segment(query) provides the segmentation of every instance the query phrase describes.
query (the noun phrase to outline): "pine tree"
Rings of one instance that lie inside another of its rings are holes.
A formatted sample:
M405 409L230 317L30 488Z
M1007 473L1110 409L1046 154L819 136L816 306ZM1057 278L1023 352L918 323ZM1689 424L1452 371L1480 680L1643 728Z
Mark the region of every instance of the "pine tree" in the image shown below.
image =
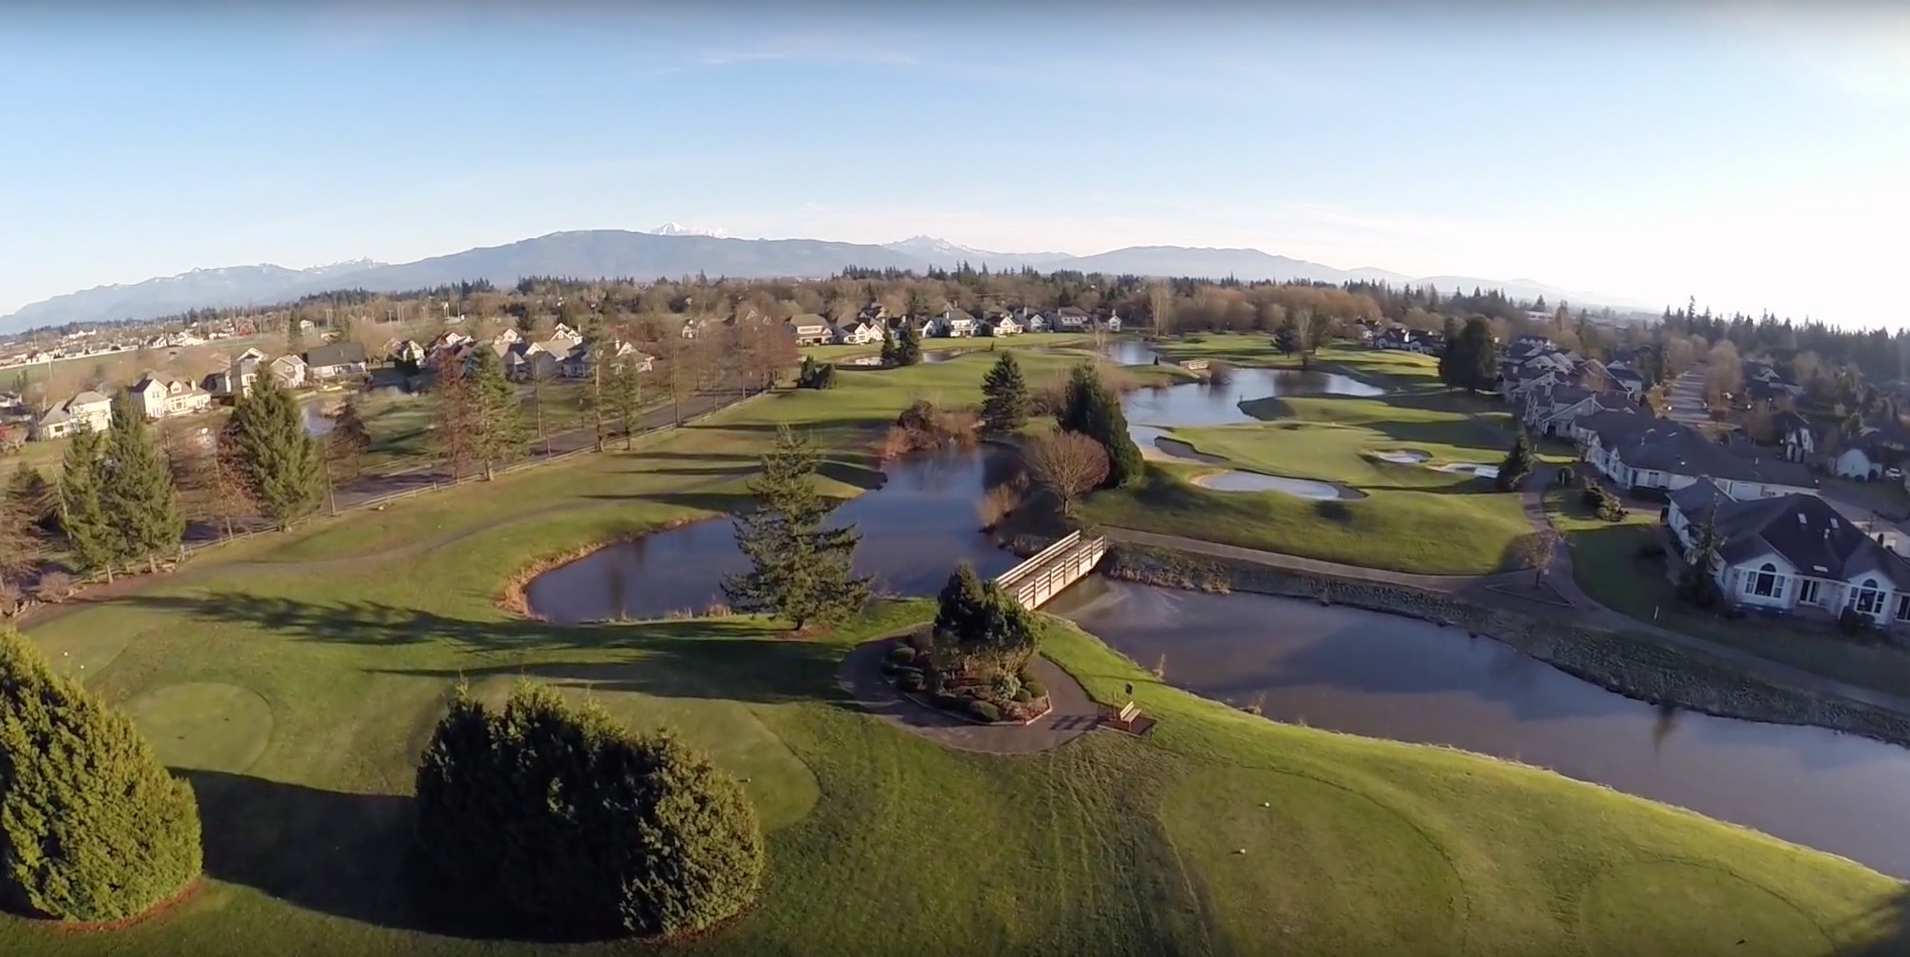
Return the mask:
M186 527L170 468L148 432L143 417L132 406L129 393L120 392L114 400L99 488L100 507L118 528L119 559L130 562L144 557L151 572L157 570L157 554L179 547Z
M129 719L107 707L75 679L56 673L44 656L23 637L9 629L0 629L0 899L33 913L67 921L110 921L142 914L181 891L200 874L202 862L200 823L192 788L172 778Z
M120 532L104 509L101 497L102 457L105 436L83 426L73 433L63 461L59 485L60 523L68 542L70 554L81 571L103 571L110 583L116 557L124 552Z
M24 461L20 461L10 479L6 492L7 500L27 516L27 520L44 531L57 529L57 490L49 483L38 469Z
M528 441L521 407L514 388L505 376L498 356L490 348L478 348L463 399L470 404L468 415L472 427L471 440L474 455L482 463L486 480L493 479L496 464L522 457L527 450Z
M882 367L892 367L898 364L898 351L895 332L885 325L883 332L883 338L879 360Z
M920 362L922 357L920 331L914 321L908 321L903 324L895 352L895 364L899 366L911 366Z
M1455 385L1473 392L1490 390L1495 386L1497 375L1497 354L1488 323L1484 318L1475 316L1466 321L1460 332L1456 343L1448 342L1448 351L1457 345L1460 354L1454 359Z
M605 399L611 413L622 428L624 435L624 448L628 450L633 447L634 439L641 426L643 407L642 375L637 362L626 360L612 361L608 370Z
M324 451L316 439L306 433L302 416L293 396L268 375L259 376L250 395L239 402L226 429L226 438L249 499L256 505L262 517L281 529L315 511L324 497Z
M1496 487L1502 491L1512 491L1518 489L1532 470L1532 459L1526 435L1522 428L1515 438L1514 443L1501 463L1495 483Z
M757 502L757 511L734 518L737 544L754 566L750 572L726 578L722 587L731 605L745 612L766 613L791 620L798 631L813 622L827 622L861 607L870 594L870 578L853 576L853 556L861 535L853 528L824 528L831 507L814 488L812 477L820 461L820 453L782 426L776 448L763 456L762 471L749 487Z
M1443 336L1445 344L1438 357L1438 376L1443 384L1455 388L1462 386L1458 371L1460 365L1460 358L1464 346L1460 341L1460 327L1455 317L1447 316L1443 324Z
M358 398L354 396L348 400L334 421L332 429L325 439L325 448L328 477L334 488L350 483L362 475L365 467L365 459L371 449L371 435L360 412Z
M31 498L28 483L17 480L0 499L0 582L16 579L37 566L43 557L43 543L38 521L41 512L40 505ZM18 495L15 491L16 486L23 490Z
M982 409L982 418L987 429L991 432L1004 435L1018 431L1027 421L1031 403L1026 382L1012 351L1004 351L983 380L984 401Z
M1107 449L1109 461L1108 473L1103 488L1125 487L1139 481L1145 473L1145 463L1140 451L1130 435L1125 417L1118 400L1102 382L1093 366L1084 362L1076 367L1071 375L1062 409L1056 417L1062 430L1081 433L1095 440Z

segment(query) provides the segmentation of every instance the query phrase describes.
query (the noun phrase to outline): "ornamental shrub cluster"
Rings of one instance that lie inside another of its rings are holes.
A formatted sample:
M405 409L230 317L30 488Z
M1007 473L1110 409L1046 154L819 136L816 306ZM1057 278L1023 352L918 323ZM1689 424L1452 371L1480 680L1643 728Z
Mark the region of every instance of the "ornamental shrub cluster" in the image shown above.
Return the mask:
M74 679L58 673L26 639L11 630L0 630L0 903L19 913L65 921L106 922L140 915L179 893L201 874L202 860L200 819L191 786L169 774L129 718L105 706Z
M623 730L598 706L569 707L553 689L526 682L518 686L501 709L489 709L461 689L424 753L417 773L418 837L422 849L443 875L477 895L495 901L528 918L572 934L596 937L675 935L705 929L739 912L755 896L767 862L759 823L738 782L667 732L638 736Z

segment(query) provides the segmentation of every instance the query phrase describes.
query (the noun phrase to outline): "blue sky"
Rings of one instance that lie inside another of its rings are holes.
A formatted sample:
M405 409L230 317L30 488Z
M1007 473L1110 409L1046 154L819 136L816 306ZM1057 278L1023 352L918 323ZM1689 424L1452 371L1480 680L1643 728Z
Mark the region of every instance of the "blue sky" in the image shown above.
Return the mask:
M738 235L885 242L921 232L989 250L1091 252L1135 244L1246 246L1345 267L1375 265L1407 273L1522 278L1656 301L1699 301L1865 325L1904 322L1869 285L1902 273L1902 223L1910 220L1910 18L1883 8L1689 4L1665 9L1414 3L1274 7L1188 1L1171 4L691 4L639 5L212 3L145 13L107 5L0 11L0 109L10 131L0 171L0 314L52 294L211 266L264 262L300 267L363 257L398 262L567 229L652 227L669 219Z

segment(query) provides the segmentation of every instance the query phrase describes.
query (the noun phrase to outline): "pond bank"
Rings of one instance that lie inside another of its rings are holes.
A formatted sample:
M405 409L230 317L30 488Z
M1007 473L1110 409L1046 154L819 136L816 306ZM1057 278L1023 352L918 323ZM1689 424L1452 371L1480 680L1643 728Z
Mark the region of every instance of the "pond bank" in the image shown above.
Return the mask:
M1205 592L1241 591L1338 604L1429 621L1495 639L1569 674L1636 701L1717 716L1770 723L1815 726L1910 748L1910 718L1884 710L1779 686L1745 674L1730 665L1674 650L1644 636L1569 625L1412 586L1368 582L1321 573L1279 569L1240 560L1190 554L1166 548L1112 543L1103 572L1114 579Z

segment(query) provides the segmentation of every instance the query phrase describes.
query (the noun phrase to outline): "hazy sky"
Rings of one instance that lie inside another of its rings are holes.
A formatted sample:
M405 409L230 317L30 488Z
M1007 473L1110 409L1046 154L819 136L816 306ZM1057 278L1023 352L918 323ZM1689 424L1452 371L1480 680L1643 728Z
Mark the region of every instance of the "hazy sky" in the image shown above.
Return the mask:
M1251 11L1247 3L679 3L614 13L607 4L206 4L147 13L79 0L62 13L0 8L0 313L57 293L211 266L264 262L300 267L364 257L397 262L577 228L647 229L669 219L738 235L883 242L923 233L990 250L1092 252L1134 244L1246 246L1343 267L1517 278L1658 301L1703 303L1867 325L1904 322L1873 289L1904 273L1910 206L1910 16L1885 7L1721 4L1584 12L1590 5L1364 3Z

